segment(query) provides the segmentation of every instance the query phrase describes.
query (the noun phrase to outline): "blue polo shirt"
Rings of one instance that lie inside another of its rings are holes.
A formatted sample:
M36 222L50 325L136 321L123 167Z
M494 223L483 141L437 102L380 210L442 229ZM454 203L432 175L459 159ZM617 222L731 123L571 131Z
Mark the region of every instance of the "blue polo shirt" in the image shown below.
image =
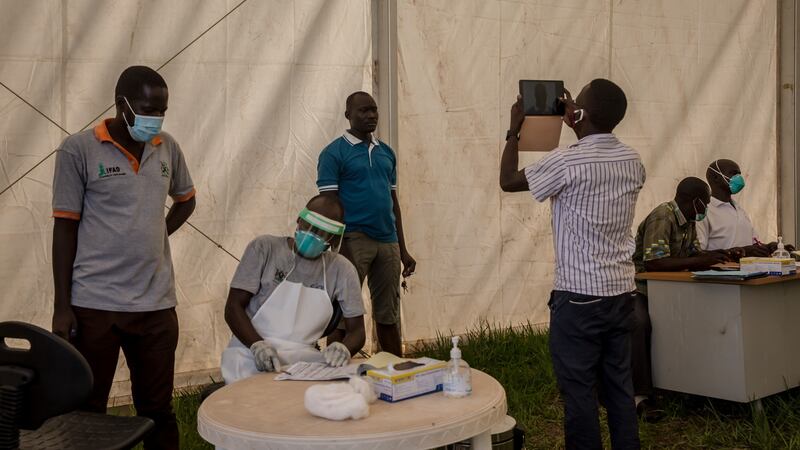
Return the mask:
M343 136L333 141L321 152L318 163L318 171L317 186L320 192L337 191L345 211L346 232L360 231L380 242L392 243L398 241L393 206L392 191L396 189L397 178L395 153L389 146L373 137L371 142L364 142L346 131Z

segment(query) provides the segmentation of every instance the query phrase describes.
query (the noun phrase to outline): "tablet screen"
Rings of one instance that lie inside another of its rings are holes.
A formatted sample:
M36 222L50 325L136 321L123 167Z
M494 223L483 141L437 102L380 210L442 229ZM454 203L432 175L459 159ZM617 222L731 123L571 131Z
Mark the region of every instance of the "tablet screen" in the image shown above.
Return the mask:
M560 116L564 114L564 104L557 99L564 93L563 81L545 80L520 80L520 92L522 99L524 112L526 116L542 115L556 115Z

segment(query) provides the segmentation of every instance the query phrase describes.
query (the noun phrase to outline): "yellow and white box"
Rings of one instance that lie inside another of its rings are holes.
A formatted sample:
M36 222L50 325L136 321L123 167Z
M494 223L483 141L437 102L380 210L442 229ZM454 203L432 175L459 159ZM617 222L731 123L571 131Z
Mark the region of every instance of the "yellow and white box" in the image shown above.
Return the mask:
M793 259L785 258L755 257L746 257L740 259L740 271L751 273L758 272L766 272L770 275L788 275L796 272L797 268Z
M405 370L396 369L394 364L382 369L373 369L366 372L372 383L375 391L381 400L394 402L442 390L443 386L443 377L447 362L423 357L409 361L422 365Z

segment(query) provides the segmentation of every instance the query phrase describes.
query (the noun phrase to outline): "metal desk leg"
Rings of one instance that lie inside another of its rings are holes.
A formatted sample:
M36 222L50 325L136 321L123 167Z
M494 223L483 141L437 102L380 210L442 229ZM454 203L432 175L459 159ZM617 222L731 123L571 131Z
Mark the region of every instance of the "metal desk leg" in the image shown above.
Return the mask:
M491 437L491 430L487 430L487 431L479 435L475 436L471 439L471 449L476 450L491 450L492 446Z

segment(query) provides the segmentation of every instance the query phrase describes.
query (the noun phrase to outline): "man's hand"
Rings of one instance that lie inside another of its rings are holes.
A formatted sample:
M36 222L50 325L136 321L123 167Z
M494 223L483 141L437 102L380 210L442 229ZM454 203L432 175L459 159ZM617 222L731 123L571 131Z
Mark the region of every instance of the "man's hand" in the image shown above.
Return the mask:
M416 265L416 261L411 255L406 252L401 252L401 260L403 267L402 276L407 277L411 275L415 272Z
M715 251L708 251L710 252L705 252L695 257L694 257L699 267L697 268L709 268L714 265L727 262L730 259L723 253Z
M768 247L762 244L757 244L745 247L746 252L747 256L762 257L767 257L771 255L771 252Z
M54 311L52 323L52 329L53 333L68 341L72 338L74 338L77 331L77 320L71 306L64 307L57 307Z
M342 342L333 342L324 349L323 355L327 364L333 367L340 367L346 365L350 360L350 351Z
M510 115L510 124L509 128L514 135L519 134L525 117L524 111L523 111L521 95L518 95L516 102L512 105Z
M259 371L266 372L280 371L281 369L280 363L278 359L277 353L265 340L260 340L251 345L250 349L254 357L256 367Z
M564 92L563 96L558 98L559 101L565 105L565 113L563 117L562 115L562 120L568 127L573 128L574 124L572 121L572 114L578 107L572 97L570 92L564 87Z
M766 245L769 253L763 256L769 256L776 251L778 247L778 243L777 241L774 241L767 244ZM790 252L795 251L795 247L789 244L784 244L784 248L785 250Z
M736 248L731 248L723 251L728 255L729 259L737 263L741 258L746 256L746 250L741 247L734 247Z

